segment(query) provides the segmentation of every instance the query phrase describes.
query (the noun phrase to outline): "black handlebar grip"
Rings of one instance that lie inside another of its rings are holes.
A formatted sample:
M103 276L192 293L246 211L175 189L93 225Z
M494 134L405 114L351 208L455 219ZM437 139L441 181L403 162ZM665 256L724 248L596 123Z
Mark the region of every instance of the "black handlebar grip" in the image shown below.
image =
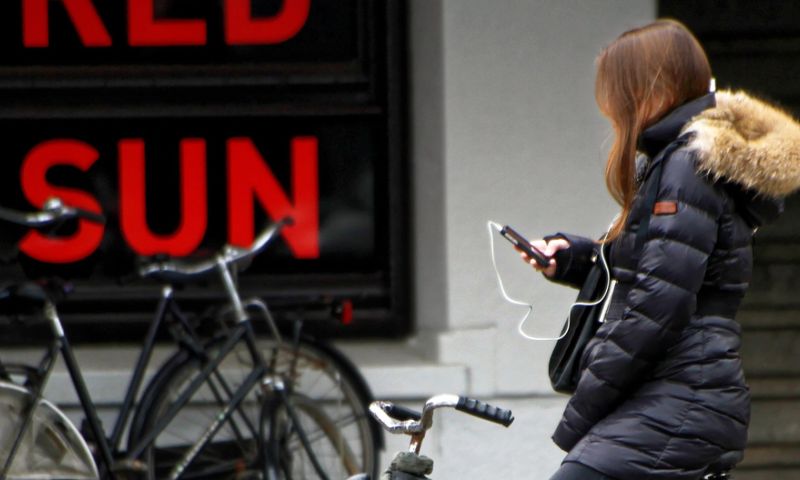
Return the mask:
M400 421L413 420L420 420L422 416L420 412L412 409L394 404L389 404L384 407L384 411L391 417L395 419Z
M459 397L456 409L483 419L508 427L514 420L513 414L510 410L499 408L472 398L464 397Z

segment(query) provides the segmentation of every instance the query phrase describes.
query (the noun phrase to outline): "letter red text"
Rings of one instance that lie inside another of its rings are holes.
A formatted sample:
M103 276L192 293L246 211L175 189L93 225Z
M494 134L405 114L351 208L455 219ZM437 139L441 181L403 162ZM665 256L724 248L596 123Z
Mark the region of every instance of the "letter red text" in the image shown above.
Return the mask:
M65 165L74 167L86 172L98 158L99 154L93 147L77 140L60 139L43 142L32 149L25 158L21 170L21 183L23 192L28 201L39 209L49 197L58 197L67 205L99 213L101 208L97 200L88 193L75 189L50 185L46 180L47 171L53 166ZM81 260L93 253L99 245L103 237L104 226L80 219L75 234L64 237L46 236L36 231L32 230L24 236L19 245L21 251L32 258L43 262L58 263L69 263Z
M310 0L283 0L281 9L275 16L256 19L252 18L251 0L225 0L225 38L227 44L233 45L275 44L284 42L292 38L301 30L308 18L310 7Z
M316 137L294 137L291 143L292 188L293 202L287 195L249 138L237 137L228 140L228 213L229 243L240 246L249 246L254 239L254 199L258 201L272 219L277 220L290 215L295 223L283 230L282 234L291 251L297 258L310 259L319 257L318 142Z
M167 235L155 235L148 227L146 215L147 209L145 175L145 145L142 139L124 139L119 142L119 193L121 230L129 246L139 255L167 254L175 256L183 256L192 253L202 241L207 225L206 145L204 139L183 139L180 144L181 183L178 187L181 193L181 223L174 233Z
M128 0L128 40L130 46L192 46L205 45L207 40L206 21L197 19L155 19L154 8L154 0Z
M106 47L111 46L112 42L111 38L95 8L91 0L61 0L83 44L88 47ZM25 47L49 47L49 11L48 4L55 3L50 0L23 0L22 9L23 43Z

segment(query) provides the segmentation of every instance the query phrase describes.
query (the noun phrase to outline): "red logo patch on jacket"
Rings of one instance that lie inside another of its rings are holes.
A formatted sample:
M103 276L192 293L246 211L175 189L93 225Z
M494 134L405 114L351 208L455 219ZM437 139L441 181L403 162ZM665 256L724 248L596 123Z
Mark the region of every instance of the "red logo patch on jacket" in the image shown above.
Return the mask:
M677 213L678 207L677 202L671 201L663 201L659 202L656 202L653 210L653 214L658 215L672 215Z

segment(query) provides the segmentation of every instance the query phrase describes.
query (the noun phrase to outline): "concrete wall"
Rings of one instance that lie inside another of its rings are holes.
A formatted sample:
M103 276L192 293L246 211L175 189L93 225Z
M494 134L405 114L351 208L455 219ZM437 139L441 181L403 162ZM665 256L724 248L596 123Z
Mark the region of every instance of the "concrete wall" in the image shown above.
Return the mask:
M437 373L406 371L408 384L421 383L420 388L389 388L385 393L410 399L438 392L424 388L463 388L463 392L512 408L518 420L509 430L447 414L441 416L434 434L422 448L436 460L433 478L440 480L463 478L547 478L564 456L548 439L561 414L565 398L551 394L544 369L553 342L531 342L516 334L517 323L527 309L506 303L499 293L491 260L487 220L508 223L532 238L560 230L599 236L617 211L605 189L602 173L611 128L596 110L593 94L594 59L601 48L624 30L653 20L656 8L653 1L628 0L593 2L574 0L547 1L517 0L411 0L410 5L411 126L415 241L414 254L415 319L419 333L407 346L420 348L433 365L464 367L460 385L445 377L431 383ZM525 326L528 335L556 336L575 292L550 284L522 263L506 242L495 235L497 264L510 296L533 304L533 314ZM380 397L383 372L364 367ZM390 448L403 446L396 440Z

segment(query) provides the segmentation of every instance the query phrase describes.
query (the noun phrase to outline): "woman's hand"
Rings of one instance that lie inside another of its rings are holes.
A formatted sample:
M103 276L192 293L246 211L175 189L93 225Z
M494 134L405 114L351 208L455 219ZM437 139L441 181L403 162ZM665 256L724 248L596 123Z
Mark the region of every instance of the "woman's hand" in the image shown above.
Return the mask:
M548 242L542 239L538 239L531 242L532 246L542 252L548 257L550 257L550 263L547 267L543 267L538 264L535 259L529 256L524 252L519 250L521 256L525 262L533 266L534 270L542 272L546 276L551 278L555 275L556 269L556 261L553 257L557 251L569 248L569 243L564 238L555 238Z

